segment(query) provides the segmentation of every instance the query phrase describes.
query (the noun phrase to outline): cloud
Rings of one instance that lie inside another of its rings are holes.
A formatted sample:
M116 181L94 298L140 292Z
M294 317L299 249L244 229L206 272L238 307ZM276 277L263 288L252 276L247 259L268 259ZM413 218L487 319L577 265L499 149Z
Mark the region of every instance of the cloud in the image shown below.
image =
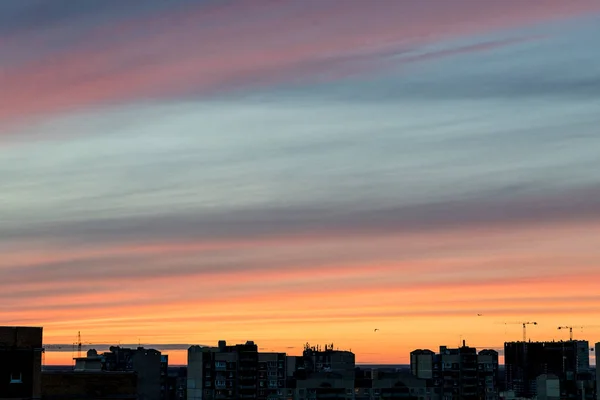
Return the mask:
M2 141L0 156L0 298L6 300L0 308L4 323L45 325L48 341L68 343L75 330L93 333L92 342L118 341L168 343L211 343L221 336L234 341L252 339L273 349L336 338L363 355L382 361L372 343L373 324L382 330L377 345L396 349L387 357L404 358L412 346L430 346L468 331L492 345L506 338L479 312L499 320L536 316L541 337L554 338L556 319L594 320L600 314L595 288L600 188L597 177L597 88L596 55L588 50L598 27L581 17L574 28L568 17L598 10L597 1L487 2L468 0L420 2L346 0L342 3L321 1L187 2L127 2L106 0L70 7L60 0L51 8L41 2L0 2L0 121L24 122Z
M95 105L135 101L141 98L175 97L191 93L206 93L250 85L283 82L338 69L351 54L369 53L383 45L398 42L403 50L410 40L421 42L428 37L478 32L544 19L561 17L598 9L597 3L585 0L574 2L549 1L541 8L535 3L503 2L501 7L491 3L473 2L469 0L439 1L433 6L425 8L404 2L385 2L376 7L361 1L344 1L344 8L317 1L303 2L301 7L293 1L240 3L181 3L171 11L165 11L159 2L133 6L112 2L94 2L78 7L67 7L68 12L61 12L64 2L50 8L38 2L18 7L9 4L8 10L26 30L34 22L39 26L34 40L20 34L9 34L18 28L14 21L0 44L6 54L16 53L15 60L25 46L30 54L36 54L38 48L47 48L53 36L62 44L52 54L42 50L38 59L24 59L16 65L7 58L0 83L3 89L0 99L0 120L7 121ZM458 51L481 50L476 46ZM447 55L449 51L443 50L437 56ZM76 21L89 21L87 26ZM73 22L60 24L66 19ZM435 56L430 54L419 59Z
M199 211L178 214L117 218L93 218L72 222L60 221L21 227L13 226L3 232L3 237L64 240L69 243L86 242L111 242L161 240L176 241L191 237L199 240L238 239L253 237L273 237L290 235L325 234L369 234L389 232L413 232L456 228L513 225L589 219L597 216L600 210L600 188L595 186L553 192L511 196L510 191L494 196L482 194L476 197L387 208L349 209L318 206L311 208L285 208L251 209L211 213Z

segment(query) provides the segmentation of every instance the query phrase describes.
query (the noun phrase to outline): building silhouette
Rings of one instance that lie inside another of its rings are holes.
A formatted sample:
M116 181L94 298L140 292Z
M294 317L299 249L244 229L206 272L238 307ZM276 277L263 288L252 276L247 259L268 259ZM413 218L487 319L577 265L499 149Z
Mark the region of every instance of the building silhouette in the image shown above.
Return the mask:
M370 392L365 393L360 389L356 391L355 400L388 399L398 400L402 399L421 400L426 400L437 399L429 380L417 378L409 371L400 371L387 368L377 368L372 370L370 382L371 387ZM370 396L366 395L370 393Z
M0 327L0 400L11 399L28 400L41 398L41 377L42 355L43 351L42 344L43 329L39 327Z
M498 353L494 350L482 350L478 354L476 348L467 346L463 340L463 346L456 348L449 348L445 346L441 346L438 354L426 349L421 349L411 352L411 372L416 378L425 380L425 392L428 399L459 400L495 400L499 398L498 375Z
M267 353L258 351L258 346L252 341L231 346L227 345L225 341L219 341L218 347L209 347L193 346L188 349L187 394L188 400L221 399L285 399L286 359L286 353Z
M111 346L108 352L103 353L101 357L102 369L106 371L118 371L125 372L132 371L136 373L137 377L137 388L139 400L165 400L167 395L167 379L168 359L157 350L140 347L134 349L128 348L122 348L118 346Z
M479 352L477 357L478 363L478 383L479 399L484 400L495 400L499 398L500 389L499 384L499 368L498 351L486 349Z
M411 351L410 356L410 361L411 373L415 376L422 379L426 379L433 380L435 353L432 351L427 349L423 350L421 349Z
M593 380L590 372L589 359L589 345L587 341L569 340L571 341L533 342L507 342L504 346L505 350L506 390L514 392L514 396L532 398L537 395L537 378L542 375L553 375L559 378L561 399L593 399L593 388L591 384Z
M600 400L600 355L599 357L600 349L600 342L596 342L594 347L595 357L595 382L596 400Z
M136 372L112 372L93 369L92 370L78 369L80 370L62 371L42 371L42 400L112 400L116 399L125 400L138 400L137 377Z
M352 398L355 388L355 354L349 351L335 349L333 344L328 344L324 346L312 346L307 343L304 348L302 355L298 357L292 356L288 357L288 365L289 377L287 381L288 395L295 399L311 398L316 399L326 398L331 399L345 399Z
M179 367L169 367L167 373L167 400L187 400L187 367Z

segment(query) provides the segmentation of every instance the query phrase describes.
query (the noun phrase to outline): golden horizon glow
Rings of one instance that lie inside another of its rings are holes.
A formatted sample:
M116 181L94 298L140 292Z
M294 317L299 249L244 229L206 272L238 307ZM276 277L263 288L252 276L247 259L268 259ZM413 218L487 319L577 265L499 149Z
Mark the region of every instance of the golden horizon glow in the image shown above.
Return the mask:
M533 340L562 340L568 337L565 331L556 330L559 325L587 326L575 335L593 342L600 339L600 328L593 328L600 314L600 297L595 293L600 272L595 265L598 250L592 235L600 226L597 222L509 227L474 233L469 229L436 232L426 235L432 241L448 239L448 246L434 254L422 255L412 250L419 248L423 234L371 237L367 246L362 237L340 237L279 241L278 251L304 252L319 249L329 252L341 241L348 252L348 261L281 266L277 269L252 267L231 274L217 271L197 274L144 276L118 284L109 276L85 284L68 281L63 284L36 282L29 291L36 290L42 295L23 298L18 308L3 314L7 324L44 326L44 343L73 343L76 332L81 330L85 343L165 343L214 344L222 338L232 342L256 341L261 348L297 353L304 343L335 343L342 348L352 349L362 363L406 363L410 350L459 343L462 338L475 347L501 347L504 341L521 340L521 325L502 323L535 320L539 325L529 327L527 336ZM372 253L376 248L384 262L351 262L353 251ZM191 248L174 246L162 253L164 259L176 259L181 251L188 257ZM70 353L47 353L46 364L62 363L72 357ZM257 254L262 254L261 245L268 250L273 243L268 240L252 245ZM390 260L396 251L415 256L401 261ZM184 362L183 352L168 352L177 363ZM44 290L54 288L65 291L62 295L51 291L49 297L43 295ZM154 265L148 258L141 258L148 263L148 272ZM503 250L497 253L489 250L491 245ZM194 251L204 251L204 246L193 246Z

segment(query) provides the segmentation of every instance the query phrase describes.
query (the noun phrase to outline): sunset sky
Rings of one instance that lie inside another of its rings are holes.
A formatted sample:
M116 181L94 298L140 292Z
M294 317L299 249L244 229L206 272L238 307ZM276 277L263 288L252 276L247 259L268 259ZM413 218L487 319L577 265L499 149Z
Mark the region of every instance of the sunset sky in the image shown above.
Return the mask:
M470 0L148 0L141 2L117 0L1 0L0 11L0 325L43 325L45 343L73 343L79 330L85 343L209 343L254 340L261 348L299 354L304 343L331 343L356 353L358 363L407 363L411 349L458 345L462 338L475 347L502 348L502 342L522 339L521 321L537 321L526 331L532 340L569 339L558 325L573 325L575 338L600 342L600 51L600 3L596 0L492 1ZM69 363L70 352L45 354L47 363ZM185 351L171 353L171 363L185 363Z

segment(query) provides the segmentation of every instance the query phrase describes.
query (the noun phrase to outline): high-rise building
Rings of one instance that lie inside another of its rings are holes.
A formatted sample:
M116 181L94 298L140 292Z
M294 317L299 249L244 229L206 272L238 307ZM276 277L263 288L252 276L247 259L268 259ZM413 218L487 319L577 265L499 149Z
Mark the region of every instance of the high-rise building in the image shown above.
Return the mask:
M442 398L446 400L478 400L479 391L478 386L478 367L477 352L475 348L467 346L463 343L463 346L455 349L451 349L444 346L440 347L438 368L434 377L441 389Z
M600 342L596 343L594 348L595 356L595 362L596 382L595 381L596 398L598 400L600 400L600 354Z
M499 370L498 351L486 349L479 352L477 357L478 363L478 376L479 384L478 382L479 398L481 400L497 400L499 397L499 385L498 376Z
M420 349L410 352L410 359L411 373L418 378L425 379L433 379L434 366L435 360L435 353L430 350L425 350Z
M517 397L534 397L537 393L537 377L541 375L554 375L559 378L560 384L561 398L583 398L590 398L590 391L585 389L586 382L590 379L589 356L589 345L587 341L572 341L546 342L508 342L504 344L505 352L506 386L508 391L513 391Z
M140 347L135 349L127 348L122 348L118 346L111 346L108 352L102 353L103 370L110 371L134 371L137 375L138 395L140 400L164 400L167 392L166 387L167 375L166 370L168 359L162 357L161 352L153 349L147 349Z
M425 380L425 392L428 398L434 399L439 398L445 400L495 400L499 398L498 375L498 353L494 350L483 350L477 353L477 349L467 346L463 340L463 346L456 348L449 348L441 345L439 355L430 350L416 350L411 353L411 372L414 376Z
M250 340L244 344L228 346L225 341L219 341L218 347L209 347L193 346L188 349L188 363L187 396L188 400L223 399L285 399L286 363L286 353L264 353L258 352L258 346Z
M41 371L43 350L42 345L42 328L34 327L0 327L0 400L12 399L29 400L41 398Z

